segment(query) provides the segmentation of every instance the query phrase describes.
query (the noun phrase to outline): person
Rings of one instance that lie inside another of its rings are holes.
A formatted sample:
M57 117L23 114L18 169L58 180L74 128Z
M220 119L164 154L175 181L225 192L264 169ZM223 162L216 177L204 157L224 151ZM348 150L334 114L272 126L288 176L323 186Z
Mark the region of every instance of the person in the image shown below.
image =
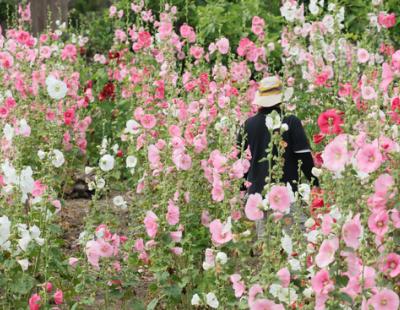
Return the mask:
M268 147L271 140L271 136L266 124L266 117L275 111L280 114L282 113L281 105L285 97L289 97L292 90L288 89L283 93L283 84L279 78L275 76L271 76L261 80L253 103L259 106L258 113L246 120L238 135L237 142L242 151L249 148L251 153L250 166L249 171L244 175L246 181L250 182L250 186L247 189L247 195L257 193L263 194L263 192L269 172L272 167L269 167L270 163L266 158L268 154ZM287 125L287 130L281 134L286 146L283 155L284 159L282 179L271 181L278 183L290 184L293 190L297 192L299 179L299 164L301 170L307 179L318 187L318 179L313 176L311 171L314 166L310 145L301 122L295 115L288 115L283 118L282 123ZM257 234L259 238L263 231L263 222L256 222ZM271 166L275 164L272 160ZM276 147L274 152L276 156Z

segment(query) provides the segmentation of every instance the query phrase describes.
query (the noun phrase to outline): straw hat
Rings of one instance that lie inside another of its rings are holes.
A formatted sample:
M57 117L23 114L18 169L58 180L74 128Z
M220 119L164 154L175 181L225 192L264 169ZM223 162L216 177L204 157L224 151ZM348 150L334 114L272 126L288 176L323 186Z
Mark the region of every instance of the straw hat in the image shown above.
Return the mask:
M286 101L290 99L293 93L293 88L286 88L284 93L283 90L283 84L279 78L275 76L271 76L263 79L259 82L259 86L254 99L253 103L259 106L266 107L271 107L276 105L282 102L282 101Z

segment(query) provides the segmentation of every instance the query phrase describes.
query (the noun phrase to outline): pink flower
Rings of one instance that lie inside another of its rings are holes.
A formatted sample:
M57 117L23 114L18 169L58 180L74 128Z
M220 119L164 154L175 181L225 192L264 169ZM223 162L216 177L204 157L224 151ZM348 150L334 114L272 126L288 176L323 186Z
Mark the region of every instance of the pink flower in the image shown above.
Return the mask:
M180 211L179 213L179 208L176 206L174 204L171 200L168 205L168 211L166 215L167 223L168 221L169 225L176 225L179 221Z
M255 300L256 296L263 293L263 291L262 287L258 284L254 284L249 290L249 296L248 301L249 299L249 304L252 304Z
M217 183L216 182L213 186L211 194L212 194L212 199L217 202L223 201L225 196L224 191L224 190L221 184Z
M142 116L140 120L142 126L147 129L151 129L152 128L156 125L157 121L154 115L150 114L146 114Z
M170 236L173 241L176 242L180 242L182 238L182 231L173 231L175 232L170 232Z
M389 188L393 186L394 184L394 180L392 176L386 173L384 174L382 174L375 180L374 185L375 191L376 193L380 193L384 195L388 192Z
M54 300L55 304L59 305L63 303L63 294L62 290L59 289L58 288L54 294Z
M231 230L231 226L230 219L229 217L227 223L221 223L220 219L214 220L210 223L209 227L212 237L212 241L217 245L221 245L226 243L232 240L233 236Z
M113 255L114 251L114 249L112 245L102 239L98 239L96 242L97 245L96 250L99 256L102 257L110 257Z
M207 210L203 210L201 216L201 223L203 226L208 227L210 222L209 212Z
M317 265L319 268L323 268L327 266L334 261L336 252L339 247L339 243L338 238L332 238L334 239L324 240L321 245L318 253L316 257L315 256L315 261Z
M342 233L343 239L346 245L347 246L352 248L356 250L360 245L360 239L362 232L362 227L360 221L360 214L357 214L353 219L345 223L342 228Z
M47 188L47 186L42 184L40 180L36 180L34 183L34 188L32 192L32 196L34 197L38 197L42 196L45 191Z
M52 283L50 282L46 282L45 285L46 292L49 293L52 291L53 287Z
M385 257L382 269L382 271L386 273L388 272L390 277L394 278L400 274L400 255L399 255L395 253L390 253Z
M330 234L332 227L333 221L332 217L328 214L325 214L323 217L321 227L321 229L324 235L326 236Z
M343 131L342 130L341 126L343 125L343 121L341 117L342 112L340 112L334 109L329 109L319 115L317 122L320 129L322 133L327 134L339 134Z
M374 212L369 216L368 221L368 226L371 231L377 235L377 236L382 237L384 236L388 229L388 224L389 218L388 214L386 210L380 210L376 212Z
M245 286L243 281L241 281L241 276L238 274L234 274L230 276L230 280L235 293L235 297L238 298L239 298L244 294L245 290Z
M321 294L325 295L332 291L334 287L333 281L330 279L328 270L322 269L320 271L315 274L311 281L312 288L316 294Z
M355 158L357 167L360 171L365 173L369 173L373 172L379 168L383 161L383 158L377 146L373 144L364 144L359 150Z
M343 134L338 136L329 143L325 148L321 156L322 156L324 166L329 170L337 173L343 171L347 162L349 158L347 147L347 136Z
M161 22L158 30L159 32L160 39L163 40L167 39L171 34L173 27L171 23L169 22Z
M216 46L218 50L221 54L227 54L229 51L229 40L226 38L221 38L216 42Z
M196 46L192 46L190 49L190 53L195 59L199 59L203 56L204 52L204 49L202 47Z
M146 230L147 233L150 238L154 238L157 233L158 227L158 222L157 224L158 217L151 211L147 211L145 219L144 218L144 223Z
M361 89L361 94L363 99L368 100L373 100L377 98L377 94L375 90L372 86L363 86Z
M77 53L76 46L72 44L67 44L64 48L61 53L61 56L62 60L66 60L67 59L71 61L75 61L76 59Z
M367 50L362 48L361 48L357 50L357 59L359 63L364 63L368 62L369 58L369 54Z
M75 267L77 264L79 260L78 258L72 257L70 259L69 257L68 263L71 267Z
M41 297L37 294L35 294L31 296L29 300L29 306L30 310L38 310L40 309L40 305Z
M381 12L378 16L378 24L385 28L390 28L396 25L396 16L394 13L388 14Z
M173 161L175 164L178 170L189 170L192 166L192 161L191 156L185 153L180 150L174 150L173 155Z
M255 193L250 195L249 196L246 203L245 209L245 213L248 219L254 221L262 219L264 217L264 213L263 212L260 208L262 205L262 197L259 193Z
M259 299L250 304L250 310L283 310L285 309L282 304L277 304L270 300L266 299Z
M252 31L255 35L259 36L263 34L264 32L264 28L265 24L264 19L261 18L257 16L254 16L252 20Z
M176 255L178 256L182 255L183 251L183 248L181 247L173 247L172 249L171 247L171 252Z
M290 282L290 273L288 269L286 268L282 268L277 272L277 276L279 277L281 284L282 287L287 288L289 286Z
M180 32L181 36L187 39L190 43L194 43L196 39L196 35L192 27L187 25L188 24L185 24L180 27Z
M293 192L287 187L286 186L282 186L274 185L268 194L268 201L271 208L271 209L284 213L288 212L291 204L294 200Z
M117 9L113 4L111 7L110 5L109 12L109 16L111 17L115 16L116 12L117 14Z
M396 293L391 290L387 289L383 289L377 293L368 300L368 305L372 306L375 310L394 310L399 308L399 297Z

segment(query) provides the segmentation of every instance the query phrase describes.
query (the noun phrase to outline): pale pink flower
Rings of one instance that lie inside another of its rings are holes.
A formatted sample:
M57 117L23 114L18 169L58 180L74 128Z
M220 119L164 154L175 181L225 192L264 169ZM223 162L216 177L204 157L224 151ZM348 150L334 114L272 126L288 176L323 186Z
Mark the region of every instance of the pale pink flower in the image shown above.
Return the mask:
M176 255L178 256L182 255L183 251L183 248L181 247L173 247L172 249L171 247L171 252Z
M293 193L288 187L284 186L274 185L268 194L268 201L271 208L272 209L279 212L286 213L290 208L290 206L293 201Z
M245 213L248 219L254 221L262 219L264 216L264 212L259 208L262 207L262 196L258 193L254 193L256 194L250 194L247 200L245 208Z
M315 274L311 281L312 288L316 294L321 294L325 295L332 291L334 287L333 281L330 279L328 270L322 269L320 271Z
M250 306L250 310L283 310L285 309L282 304L277 304L270 300L266 299L259 299L248 305Z
M392 176L386 173L383 173L385 174L381 174L375 181L374 184L374 188L376 193L380 193L384 195L388 192L389 188L391 188L394 184L394 180Z
M281 284L282 287L287 288L289 286L290 282L290 273L288 269L286 268L282 268L277 272L277 276L279 277Z
M338 173L343 171L349 159L349 156L347 148L347 136L343 134L336 137L326 146L321 156L322 156L324 166L330 171Z
M192 161L191 156L185 153L180 150L174 150L173 155L173 161L175 164L178 170L189 170L192 166Z
M69 257L68 263L71 267L75 267L77 264L79 260L78 258L72 257L70 259Z
M375 212L374 212L369 216L368 221L368 225L369 229L379 237L383 237L388 230L388 224L389 218L388 214L386 210L379 210Z
M244 294L245 290L245 285L243 281L241 281L241 276L238 274L234 274L230 276L230 281L232 282L232 286L234 290L236 299L237 298L239 298Z
M383 289L377 293L368 300L368 305L372 306L374 310L395 310L399 308L399 297L396 293L391 290L387 289Z
M362 232L362 228L360 220L360 214L357 214L353 219L345 223L342 228L342 233L343 239L346 245L347 246L357 250L360 245L360 239Z
M157 224L158 217L151 211L147 211L145 219L144 218L144 223L146 230L147 233L150 238L154 238L157 233L158 227L158 222Z
M263 291L262 287L258 284L254 284L249 290L249 304L252 304L255 300L256 296L263 293Z
M201 216L201 224L206 227L208 227L210 222L210 218L209 213L207 210L203 210Z
M363 86L361 89L361 94L363 99L366 100L373 100L377 98L377 94L375 90L372 86Z
M168 211L166 215L166 218L169 225L176 225L179 221L180 212L178 207L174 205L174 204L171 200L168 205Z
M203 56L204 52L204 49L202 47L198 46L192 46L190 49L190 53L195 59L199 59Z
M328 214L325 214L323 217L321 227L321 229L324 235L326 236L330 234L332 227L333 221L332 217Z
M383 158L377 146L373 144L366 144L360 148L355 158L356 160L356 165L358 169L362 172L366 173L370 173L373 172L379 168L383 161Z
M334 261L336 252L339 247L339 243L338 238L334 238L332 239L328 239L323 241L321 245L318 253L316 257L315 256L315 261L318 267L323 268L327 266Z
M173 231L175 232L170 232L170 236L173 241L176 242L180 242L182 238L182 231Z
M389 274L389 276L393 278L398 276L400 273L400 255L399 255L395 253L389 253L385 258L383 262L382 271Z
M221 54L227 54L229 51L229 40L226 38L221 38L216 42L216 46L218 50Z
M218 219L212 221L209 226L210 231L212 236L212 241L217 245L221 245L230 241L233 237L231 230L230 218L227 222L228 223L223 223Z
M156 125L157 121L154 115L150 114L144 114L140 119L141 124L144 128L149 129L153 128Z
M222 188L221 184L216 183L212 185L214 186L213 187L211 192L212 196L212 199L217 202L223 201L225 196L223 186Z
M357 61L360 63L364 63L368 62L369 58L369 54L367 50L363 48L361 48L357 50Z
M61 53L61 56L62 60L66 60L67 59L71 61L75 61L76 60L77 52L76 46L72 44L67 44L64 48Z

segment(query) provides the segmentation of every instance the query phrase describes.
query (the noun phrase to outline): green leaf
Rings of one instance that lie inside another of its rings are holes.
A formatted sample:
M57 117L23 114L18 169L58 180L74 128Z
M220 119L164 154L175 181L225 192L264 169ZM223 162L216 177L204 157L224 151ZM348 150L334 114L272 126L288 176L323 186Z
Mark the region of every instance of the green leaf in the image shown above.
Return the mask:
M20 294L25 294L29 293L34 286L35 284L35 280L30 275L23 273L18 273L13 277L14 281L10 284L10 290L15 293Z
M149 310L154 310L156 306L158 303L159 299L157 298L154 299L148 304L146 309Z
M134 299L130 305L131 309L136 310L144 310L146 309L142 301L138 299Z

